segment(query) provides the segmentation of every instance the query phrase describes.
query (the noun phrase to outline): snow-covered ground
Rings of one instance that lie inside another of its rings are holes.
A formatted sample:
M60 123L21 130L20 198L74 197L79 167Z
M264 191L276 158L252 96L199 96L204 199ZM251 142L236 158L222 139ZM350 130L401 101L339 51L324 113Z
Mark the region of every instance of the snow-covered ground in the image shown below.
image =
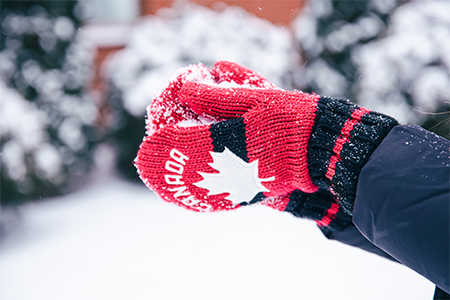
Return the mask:
M152 299L285 299L306 299L310 300L335 299L417 300L432 299L434 286L424 278L405 267L361 250L327 240L313 223L261 206L246 207L235 211L210 214L194 213L164 202L143 186L121 180L103 163L96 173L95 179L81 191L62 197L49 199L22 207L22 221L2 243L0 255L0 300L19 300Z

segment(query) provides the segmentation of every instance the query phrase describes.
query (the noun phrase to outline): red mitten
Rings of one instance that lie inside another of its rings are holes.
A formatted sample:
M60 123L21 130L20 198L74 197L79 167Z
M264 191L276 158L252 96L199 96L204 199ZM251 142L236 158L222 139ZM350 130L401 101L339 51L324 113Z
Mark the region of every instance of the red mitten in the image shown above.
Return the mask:
M279 89L259 73L235 63L226 61L217 61L211 70L207 69L203 64L191 65L187 67L179 69L170 81L166 88L154 99L152 103L147 109L147 135L151 135L158 130L168 125L193 126L193 124L210 124L215 121L225 119L221 116L217 118L204 115L199 115L193 111L190 107L180 101L178 96L180 90L186 82L194 83L195 82L209 85L225 87L243 87L273 89ZM285 197L269 198L261 203L265 205L283 211L287 204L288 199Z
M396 122L391 118L357 106L347 101L327 98L295 91L284 91L279 89L229 85L207 84L186 80L178 90L178 101L197 115L217 120L226 120L206 125L183 127L176 125L168 125L146 137L141 145L136 162L139 174L146 185L166 200L196 211L212 211L233 209L245 204L250 204L268 198L287 199L289 203L285 209L295 214L311 218L323 226L341 228L350 222L358 175L370 155ZM320 197L316 194L306 195L317 191L319 187L332 193L335 197Z

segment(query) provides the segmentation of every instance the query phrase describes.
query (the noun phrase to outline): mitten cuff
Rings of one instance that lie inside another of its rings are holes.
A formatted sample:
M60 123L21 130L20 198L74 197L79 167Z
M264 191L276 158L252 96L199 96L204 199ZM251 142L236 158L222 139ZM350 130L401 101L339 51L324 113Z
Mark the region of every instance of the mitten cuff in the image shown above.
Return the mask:
M345 100L321 97L318 102L316 116L307 154L307 163L312 181L322 189L329 190L336 196L339 204L348 215L352 215L353 208L359 174L373 152L392 128L399 123L391 117L363 108Z

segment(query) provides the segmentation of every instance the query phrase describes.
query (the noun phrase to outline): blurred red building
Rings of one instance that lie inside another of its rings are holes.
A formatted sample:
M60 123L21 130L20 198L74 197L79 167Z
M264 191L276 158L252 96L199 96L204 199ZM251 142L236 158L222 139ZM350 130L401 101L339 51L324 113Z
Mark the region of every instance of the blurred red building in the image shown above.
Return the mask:
M275 24L288 25L303 7L306 0L221 0L220 2L231 5L239 6L251 13L261 18L267 19ZM153 14L163 7L169 7L173 4L174 0L140 0L140 8L142 15ZM193 0L189 2L194 2L209 7L213 7L215 3L220 1L214 0Z

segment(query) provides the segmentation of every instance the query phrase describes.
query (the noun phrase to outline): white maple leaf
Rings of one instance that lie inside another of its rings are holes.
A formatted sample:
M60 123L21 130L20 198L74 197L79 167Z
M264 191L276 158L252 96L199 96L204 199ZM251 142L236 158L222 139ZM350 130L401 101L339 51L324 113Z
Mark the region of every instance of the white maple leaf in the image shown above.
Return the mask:
M260 192L270 191L260 183L266 181L271 181L275 179L275 177L273 177L262 179L258 177L258 160L248 163L244 161L227 148L225 150L221 153L209 152L213 159L213 163L208 164L213 168L220 172L218 173L210 173L198 172L203 178L203 180L193 184L197 186L209 190L208 195L215 195L225 193L230 194L225 199L232 201L233 205L234 205L244 202L249 202Z

